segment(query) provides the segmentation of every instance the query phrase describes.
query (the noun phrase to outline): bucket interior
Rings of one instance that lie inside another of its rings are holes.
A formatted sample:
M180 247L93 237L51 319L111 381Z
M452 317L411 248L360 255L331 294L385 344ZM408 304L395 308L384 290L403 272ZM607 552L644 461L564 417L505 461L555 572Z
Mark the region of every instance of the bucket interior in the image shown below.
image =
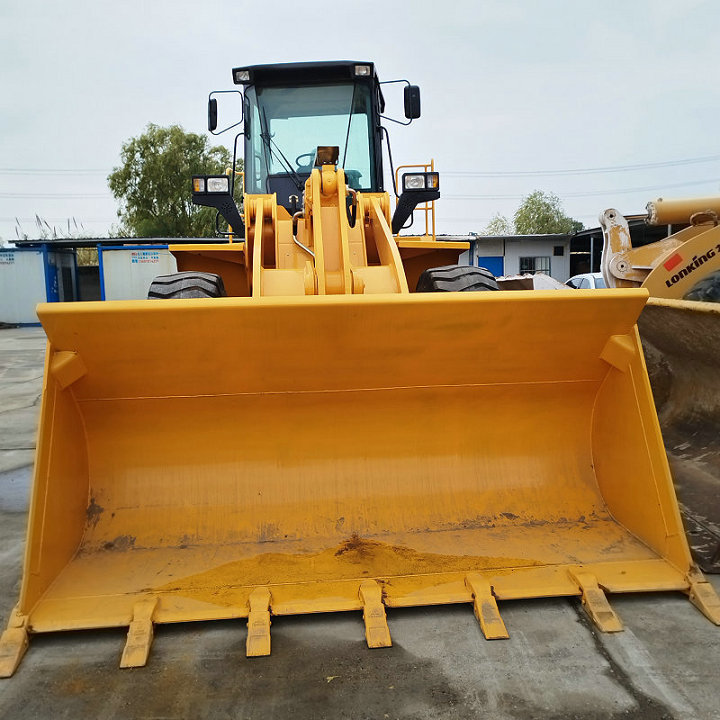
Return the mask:
M238 601L227 588L303 586L297 593L326 591L324 609L345 609L343 600L333 605L333 583L379 578L423 582L436 575L664 559L681 564L685 550L667 540L678 534L677 509L667 475L642 358L637 349L622 370L601 358L613 335L637 344L634 324L646 298L641 290L587 293L515 292L379 297L93 303L71 306L43 306L40 315L49 339L48 369L23 599L28 608L37 606L37 627L75 626L69 601L100 604L110 598L162 591L218 608L218 618ZM64 388L53 378L52 359L57 352L78 353L84 373Z

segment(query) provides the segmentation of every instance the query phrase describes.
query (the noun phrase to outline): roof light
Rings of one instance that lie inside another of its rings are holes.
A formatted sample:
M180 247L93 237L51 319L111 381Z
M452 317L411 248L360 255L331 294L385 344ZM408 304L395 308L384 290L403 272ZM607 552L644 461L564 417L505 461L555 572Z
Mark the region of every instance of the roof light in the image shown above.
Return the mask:
M372 72L372 65L354 65L354 75L360 77L367 77L371 76Z
M245 84L250 83L251 79L251 74L250 70L246 69L234 69L233 74L234 84Z

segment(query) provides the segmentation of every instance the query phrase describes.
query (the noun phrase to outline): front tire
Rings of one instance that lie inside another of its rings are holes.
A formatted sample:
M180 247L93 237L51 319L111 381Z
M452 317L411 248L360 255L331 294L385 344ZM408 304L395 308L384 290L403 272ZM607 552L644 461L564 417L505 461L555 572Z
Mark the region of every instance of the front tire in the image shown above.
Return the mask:
M421 275L418 281L416 292L464 292L493 291L498 290L498 285L493 274L485 268L471 266L452 265L427 269Z
M227 296L221 276L211 273L191 271L170 274L156 277L151 284L148 293L148 299L177 299L226 297Z

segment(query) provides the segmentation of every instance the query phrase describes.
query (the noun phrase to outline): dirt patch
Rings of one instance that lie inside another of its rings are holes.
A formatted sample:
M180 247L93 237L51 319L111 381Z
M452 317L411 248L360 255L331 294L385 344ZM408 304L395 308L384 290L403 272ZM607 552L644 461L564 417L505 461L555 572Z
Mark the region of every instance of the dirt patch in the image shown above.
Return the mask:
M94 497L91 497L90 502L86 511L86 518L88 526L94 528L97 524L101 516L104 511L104 507L101 506L96 502Z
M480 572L490 568L531 566L539 563L527 558L516 558L467 555L449 555L419 552L409 547L394 545L366 539L354 534L339 545L315 554L266 553L224 564L210 570L177 580L153 589L157 591L172 592L210 602L232 604L238 587L292 583L325 582L373 578L383 578L453 572Z
M104 544L102 549L109 551L124 551L132 549L135 543L136 539L135 537L128 535L122 535L117 537L113 540Z

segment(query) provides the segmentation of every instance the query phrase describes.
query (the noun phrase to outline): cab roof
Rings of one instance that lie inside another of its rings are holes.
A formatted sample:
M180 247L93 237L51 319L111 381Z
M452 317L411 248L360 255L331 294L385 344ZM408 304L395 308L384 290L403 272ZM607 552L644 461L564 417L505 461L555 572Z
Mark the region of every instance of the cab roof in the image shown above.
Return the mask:
M336 82L360 79L372 79L377 81L374 63L367 61L346 61L327 61L252 65L233 68L233 80L235 84L257 84L268 85L305 84L329 82ZM355 74L355 66L370 66L370 74L361 76ZM248 71L250 80L244 82L237 79L237 71Z

